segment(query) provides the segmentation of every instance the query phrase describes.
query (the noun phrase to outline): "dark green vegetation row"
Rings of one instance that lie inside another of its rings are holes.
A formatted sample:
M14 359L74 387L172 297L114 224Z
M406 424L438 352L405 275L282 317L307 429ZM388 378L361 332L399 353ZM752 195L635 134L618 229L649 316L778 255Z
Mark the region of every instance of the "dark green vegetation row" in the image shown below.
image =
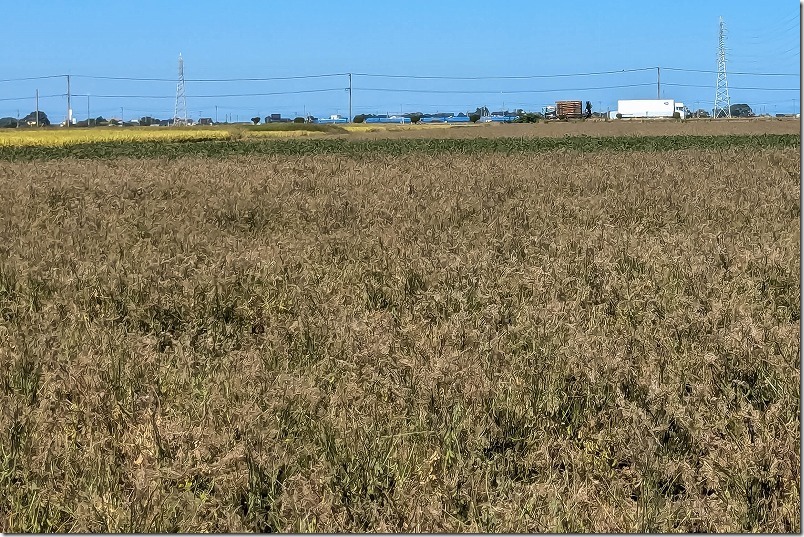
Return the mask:
M139 158L158 157L168 158L191 157L226 157L240 155L278 155L343 154L351 156L380 154L395 155L414 153L435 154L474 154L492 152L512 153L563 150L587 152L604 150L627 151L659 151L689 149L720 149L746 147L761 149L777 149L800 146L800 135L792 134L766 135L680 136L632 136L610 137L570 136L562 138L508 138L355 140L333 139L256 141L248 140L227 141L137 142L112 142L79 144L61 147L0 147L0 160L9 161L73 158L87 159L125 157Z

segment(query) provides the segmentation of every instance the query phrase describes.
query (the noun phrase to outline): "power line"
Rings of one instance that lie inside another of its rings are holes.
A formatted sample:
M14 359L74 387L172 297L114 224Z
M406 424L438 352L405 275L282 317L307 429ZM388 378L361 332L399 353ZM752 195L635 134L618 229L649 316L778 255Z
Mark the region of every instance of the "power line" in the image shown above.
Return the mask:
M185 78L185 82L238 82L261 81L291 80L320 78L345 76L349 73L332 73L330 74L302 75L300 76L274 77L236 78L208 79L195 79ZM164 82L175 82L175 79L159 78L137 77L120 77L106 76L84 75L72 75L75 77L80 78L104 80L139 81Z
M500 80L553 78L606 75L648 71L655 69L655 67L640 68L593 72L569 73L532 75L494 76L473 76L469 77L429 75L400 75L376 73L351 73L355 76L387 78L460 80ZM186 78L185 82L248 82L309 79L333 77L344 77L350 74L345 72L343 73L333 73L276 77L219 78L204 78L194 79ZM175 79L152 77L135 77L76 74L71 76L78 78L105 80L165 82L175 82ZM48 75L48 76L0 80L0 82L62 77L67 75Z
M734 72L730 71L730 75L739 75L762 76L791 76L800 77L800 73L763 73L741 72ZM717 71L710 70L694 69L677 68L669 67L661 67L665 70L687 72L694 72L712 74L717 74Z
M386 74L380 73L352 73L352 75L372 78L416 79L429 80L521 80L559 78L609 75L638 72L653 71L655 67L591 72L500 76L457 76ZM200 78L194 79L186 78L185 82L219 83L230 82L251 82L312 79L334 77L346 77L350 73L327 73L319 74L277 77L216 78ZM71 77L76 78L106 80L156 82L175 82L175 79L154 77L137 77L76 74ZM68 76L65 74L0 79L0 82L7 82L26 81L58 78ZM798 73L731 72L732 75L762 76L801 76ZM717 73L710 70L669 67L661 67L667 70L684 72Z
M58 78L62 78L68 75L63 75L63 74L61 75L48 75L29 77L25 77L4 79L0 79L0 82L7 82L26 81L47 79Z
M17 101L33 99L35 98L32 96L28 96L24 97L20 97L0 98L0 101ZM46 98L59 97L63 97L67 94L53 94L51 95L39 95L40 99Z
M741 87L729 86L729 89L742 90L750 90L773 91L800 91L800 88L779 88L757 87ZM711 88L711 85L697 85L693 84L671 83L665 83L665 85L670 86L686 87L699 88Z
M405 75L380 74L366 73L352 73L356 76L390 78L419 79L458 80L494 80L527 79L553 78L566 77L589 76L626 73L646 71L655 69L655 67L645 67L647 68L626 69L614 71L607 71L563 74L533 75L503 76L474 76L470 77L450 76Z
M770 26L766 32L761 34L754 34L746 35L745 39L756 41L761 40L765 40L770 37L776 38L781 33L788 32L800 26L799 16L794 16L784 21L771 23L774 26Z
M195 99L202 98L220 98L243 97L270 96L292 94L318 93L323 92L340 91L344 91L343 87L333 88L305 90L257 93L224 94L204 95L189 95L186 97ZM160 95L110 95L90 94L94 98L132 98L155 99L174 99L175 97ZM75 96L85 96L88 94L72 94Z
M625 88L636 87L653 86L653 82L647 83L623 85L593 87L581 88L565 88L530 90L438 90L416 89L380 88L366 88L356 87L355 90L364 91L414 93L453 94L515 94L544 93L557 92L574 92Z

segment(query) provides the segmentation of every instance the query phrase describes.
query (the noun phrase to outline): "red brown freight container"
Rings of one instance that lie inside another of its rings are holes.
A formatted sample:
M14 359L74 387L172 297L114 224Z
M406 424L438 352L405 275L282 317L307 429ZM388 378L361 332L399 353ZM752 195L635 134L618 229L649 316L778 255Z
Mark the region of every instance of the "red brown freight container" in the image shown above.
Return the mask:
M559 119L579 119L583 117L582 102L580 101L556 101L556 114Z

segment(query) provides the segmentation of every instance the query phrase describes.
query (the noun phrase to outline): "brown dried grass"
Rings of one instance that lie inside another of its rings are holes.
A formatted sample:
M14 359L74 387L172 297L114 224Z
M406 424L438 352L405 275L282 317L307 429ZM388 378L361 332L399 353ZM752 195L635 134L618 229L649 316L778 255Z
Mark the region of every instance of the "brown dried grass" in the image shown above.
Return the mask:
M801 132L801 120L794 118L752 118L723 120L692 119L684 121L670 120L616 120L552 121L533 124L518 124L492 123L478 124L438 125L382 125L350 132L347 138L354 139L462 138L537 137L590 136L595 137L626 136L691 136L748 135L775 134L797 134Z
M156 160L62 161L4 165L0 175L0 358L6 366L0 374L0 529L5 532L398 531L585 532L663 531L800 532L799 155L791 150L601 153L574 160L553 154L355 159L331 156Z

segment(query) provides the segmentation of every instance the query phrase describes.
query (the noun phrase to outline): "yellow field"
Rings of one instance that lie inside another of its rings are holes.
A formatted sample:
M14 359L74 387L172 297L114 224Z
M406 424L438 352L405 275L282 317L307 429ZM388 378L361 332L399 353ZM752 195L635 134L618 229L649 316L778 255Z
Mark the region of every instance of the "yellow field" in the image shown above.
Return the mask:
M59 146L92 142L158 141L175 141L198 140L227 139L231 138L231 134L228 130L194 128L186 129L170 129L146 127L123 128L115 127L108 128L76 129L53 130L49 129L42 130L26 129L8 129L0 134L0 146Z

